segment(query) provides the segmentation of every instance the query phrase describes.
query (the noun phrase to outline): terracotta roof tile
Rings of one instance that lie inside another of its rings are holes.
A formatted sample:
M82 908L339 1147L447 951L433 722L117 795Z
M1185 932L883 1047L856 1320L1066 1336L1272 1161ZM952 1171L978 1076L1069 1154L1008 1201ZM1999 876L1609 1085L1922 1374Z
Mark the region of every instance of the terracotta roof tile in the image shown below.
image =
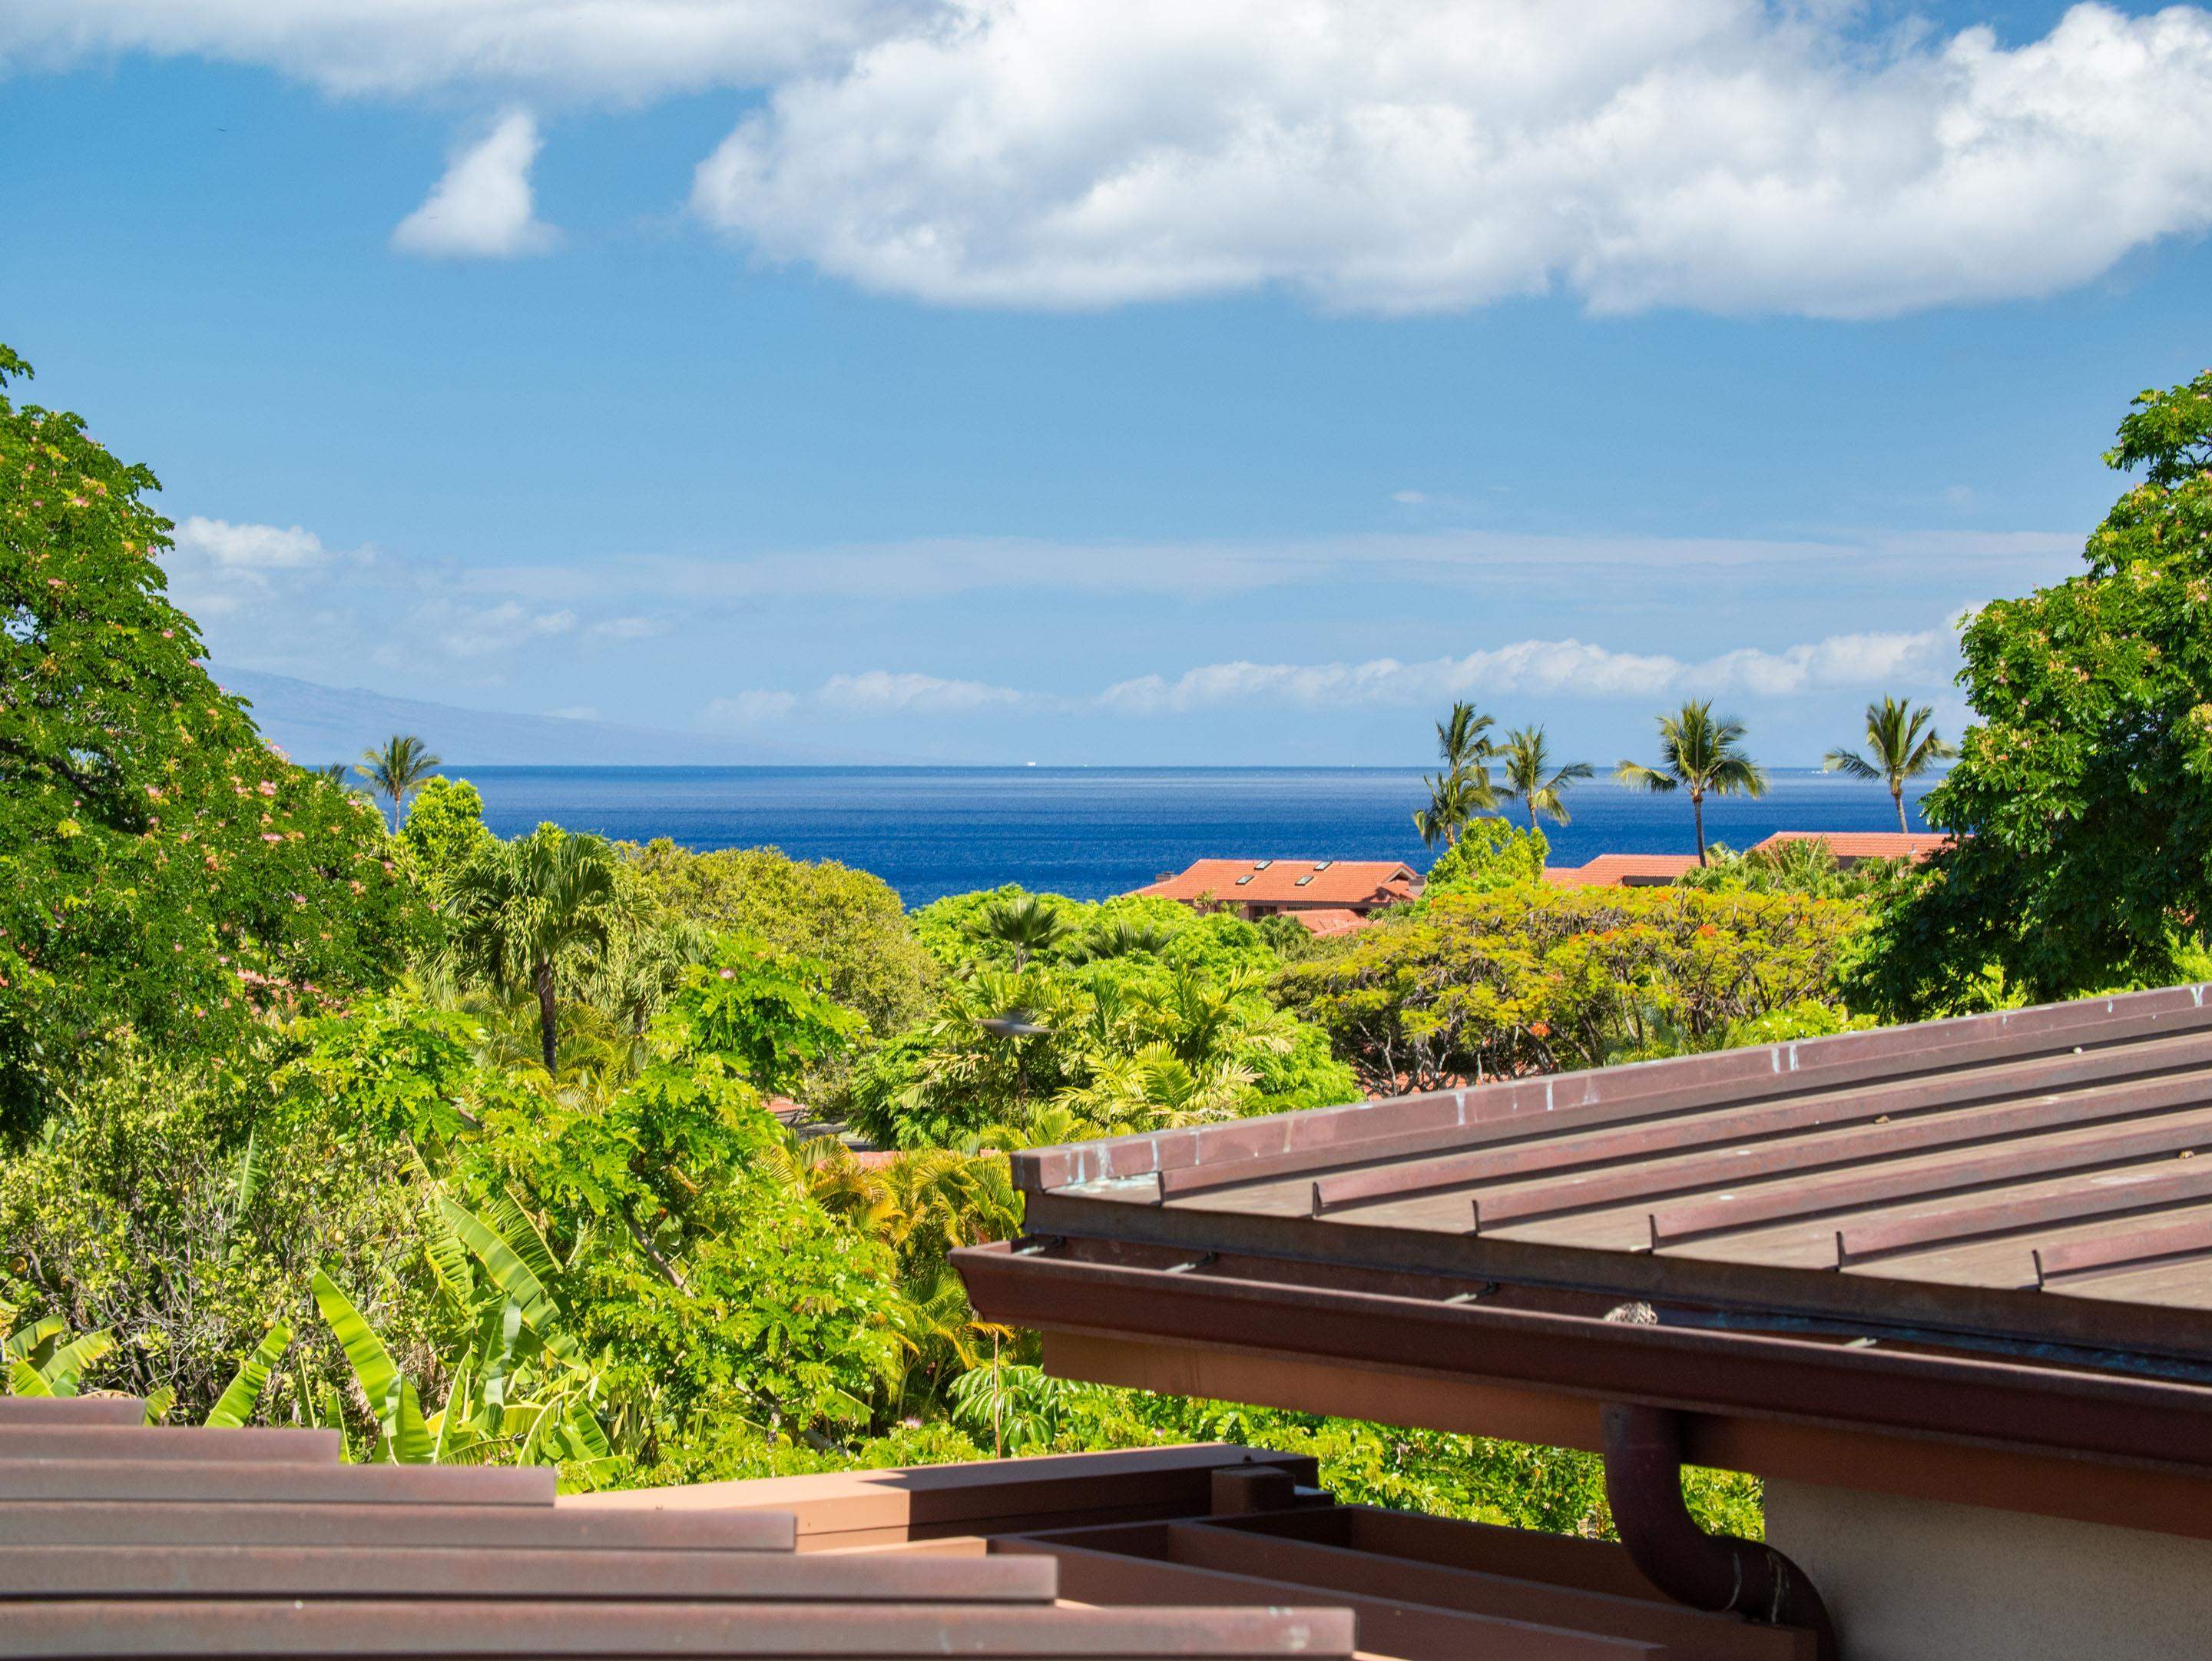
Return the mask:
M1133 894L1173 899L1188 904L1207 898L1225 904L1295 904L1334 907L1394 904L1411 899L1419 891L1420 879L1412 867L1400 861L1200 859L1182 872L1133 891Z

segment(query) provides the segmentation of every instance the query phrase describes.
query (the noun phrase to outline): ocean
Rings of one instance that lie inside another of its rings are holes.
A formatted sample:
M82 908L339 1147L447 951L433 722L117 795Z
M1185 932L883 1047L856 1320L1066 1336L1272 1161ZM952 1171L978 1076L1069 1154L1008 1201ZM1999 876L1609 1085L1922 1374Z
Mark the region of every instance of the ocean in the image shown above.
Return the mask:
M484 798L487 824L501 837L526 831L542 820L635 842L665 837L694 849L771 844L798 858L836 860L883 876L912 907L951 893L1012 884L1091 900L1124 891L1202 857L1400 859L1423 869L1432 857L1412 829L1411 812L1425 799L1418 769L860 768L746 767L483 767L441 770L474 782ZM1708 801L1708 838L1742 849L1778 830L1893 830L1895 814L1885 788L1810 770L1775 770L1765 797ZM1601 852L1694 852L1688 800L1632 792L1601 777L1571 790L1568 826L1545 826L1555 864L1578 864ZM1908 789L1908 813L1930 782Z

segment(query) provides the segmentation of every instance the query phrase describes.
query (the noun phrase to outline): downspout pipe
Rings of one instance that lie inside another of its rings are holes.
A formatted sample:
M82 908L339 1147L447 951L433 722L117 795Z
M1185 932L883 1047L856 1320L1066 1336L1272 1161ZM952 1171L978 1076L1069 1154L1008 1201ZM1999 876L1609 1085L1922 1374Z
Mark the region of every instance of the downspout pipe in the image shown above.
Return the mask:
M1643 1576L1674 1601L1707 1612L1733 1612L1753 1621L1811 1629L1820 1661L1839 1661L1833 1625L1817 1590L1802 1570L1783 1554L1763 1543L1705 1533L1691 1516L1682 1494L1682 1416L1671 1410L1640 1405L1607 1404L1602 1410L1604 1480L1607 1500L1621 1543Z

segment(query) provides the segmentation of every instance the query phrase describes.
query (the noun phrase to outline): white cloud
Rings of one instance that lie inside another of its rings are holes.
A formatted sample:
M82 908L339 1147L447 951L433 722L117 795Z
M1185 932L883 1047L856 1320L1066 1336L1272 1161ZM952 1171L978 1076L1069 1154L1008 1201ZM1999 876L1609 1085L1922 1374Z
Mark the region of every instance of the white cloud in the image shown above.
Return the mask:
M426 200L395 228L391 239L395 248L433 258L509 258L545 252L558 240L555 230L536 219L530 172L541 145L534 118L518 109L504 114L485 137L457 153Z
M177 526L173 538L179 553L198 553L220 569L261 570L296 569L321 563L331 556L317 535L296 525L288 527L249 523L240 524L191 514Z
M545 712L551 718L575 721L595 721L600 719L600 711L595 705L578 704L550 709Z
M194 56L270 67L341 94L400 94L459 84L529 87L562 95L630 101L716 87L749 85L811 64L834 61L934 9L934 0L13 0L0 10L0 68L63 66L88 57L128 52Z
M1820 691L1942 684L1954 665L1952 632L1942 628L1917 633L1841 635L1771 652L1746 648L1696 662L1662 654L1620 652L1578 640L1530 640L1466 654L1411 663L1389 659L1305 665L1224 662L1194 668L1172 679L1152 674L1110 685L1097 699L1102 708L1123 715L1158 716L1242 703L1270 703L1316 709L1436 703L1458 697L1486 698L1527 693L1589 698L1670 696L1778 697Z
M1866 39L1850 5L1766 6L1752 0L1581 0L1569 21L1553 0L1370 3L1364 0L958 0L937 24L882 40L841 70L788 79L697 169L695 210L772 259L808 262L875 290L957 304L1080 308L1285 285L1331 307L1389 312L1444 311L1564 288L1604 313L1663 306L1854 318L2057 291L2099 276L2134 247L2212 225L2212 13L2186 6L2131 19L2100 5L2077 5L2043 39L2008 49L1986 28Z
M2133 249L2212 226L2212 13L2196 4L2135 17L2081 4L2039 39L2007 45L1987 28L1877 30L1850 0L15 0L0 11L0 73L137 52L264 65L343 95L452 94L635 104L716 88L767 95L696 173L696 210L769 259L802 261L877 290L958 304L1079 308L1282 286L1329 307L1389 312L1443 311L1561 289L1602 312L1662 306L1854 317L2056 292L2097 277ZM452 175L409 224L403 246L443 253L528 252L546 238L528 207L528 143L511 132L475 177Z
M343 556L325 547L319 536L296 525L287 527L190 515L179 523L173 533L173 548L162 559L172 601L197 619L216 620L240 615L268 602L282 586L297 582L305 574L319 571L341 557L364 562L369 557L365 550Z
M593 624L588 632L596 638L617 641L634 641L650 637L662 632L663 625L653 619L631 616L607 618Z
M872 670L859 674L833 674L814 696L826 708L849 715L884 714L957 715L1020 703L1024 695L1012 689L969 679L943 678L925 674Z
M454 658L476 659L503 654L532 642L568 633L575 624L574 612L565 609L549 612L535 611L518 601L510 600L493 607L474 611L458 610L439 605L426 608L423 619L434 627L437 642L447 654Z

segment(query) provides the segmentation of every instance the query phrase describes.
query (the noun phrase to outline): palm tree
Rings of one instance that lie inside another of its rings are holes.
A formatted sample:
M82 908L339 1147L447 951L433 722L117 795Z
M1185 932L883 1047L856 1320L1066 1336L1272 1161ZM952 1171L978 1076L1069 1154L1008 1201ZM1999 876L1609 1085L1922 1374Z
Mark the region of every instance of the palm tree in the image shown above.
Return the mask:
M1910 831L1902 797L1905 782L1932 770L1937 762L1956 757L1958 747L1941 739L1934 728L1932 708L1924 705L1916 708L1886 695L1879 704L1870 703L1866 709L1866 735L1873 759L1840 747L1829 752L1823 762L1824 770L1840 771L1855 779L1885 781L1893 799L1900 831Z
M1710 702L1690 701L1676 714L1659 716L1662 763L1656 770L1626 759L1619 763L1613 776L1622 784L1660 794L1686 788L1692 804L1699 866L1707 864L1702 803L1707 794L1760 796L1768 785L1765 773L1741 748L1746 730L1739 721L1713 716Z
M1427 806L1413 813L1413 823L1425 846L1433 847L1440 840L1452 845L1473 817L1496 808L1498 798L1487 765L1497 747L1486 733L1495 722L1464 700L1454 703L1446 721L1435 724L1442 769L1438 774L1423 778L1431 795Z
M366 749L354 770L368 782L372 794L384 796L392 803L392 830L398 830L405 800L441 765L441 757L429 752L422 740L412 734L394 734L381 749Z
M1481 812L1496 806L1495 790L1488 782L1486 770L1479 785L1472 775L1445 773L1423 777L1431 794L1427 806L1414 811L1412 820L1425 847L1433 847L1440 841L1449 846L1455 843L1469 822Z
M1042 896L1025 895L992 903L977 916L972 928L977 938L1000 941L1014 947L1014 969L1018 973L1025 968L1031 954L1048 949L1067 937L1073 930L1059 909Z
M1455 701L1446 721L1436 723L1439 754L1447 772L1455 775L1469 772L1486 763L1496 751L1495 742L1486 735L1495 724L1492 716L1479 715L1471 703Z
M1540 813L1563 826L1571 821L1564 800L1565 787L1571 782L1592 778L1594 770L1589 764L1577 762L1553 769L1544 728L1534 727L1513 731L1499 751L1504 788L1499 794L1506 800L1521 802L1528 812L1530 829L1535 829Z
M536 831L510 842L495 842L474 855L453 879L445 899L452 926L447 951L456 970L487 981L503 995L527 989L536 995L542 1058L549 1074L555 1071L558 1056L556 970L564 960L605 952L617 916L617 859L609 843L597 836L568 834L552 825L541 825Z

